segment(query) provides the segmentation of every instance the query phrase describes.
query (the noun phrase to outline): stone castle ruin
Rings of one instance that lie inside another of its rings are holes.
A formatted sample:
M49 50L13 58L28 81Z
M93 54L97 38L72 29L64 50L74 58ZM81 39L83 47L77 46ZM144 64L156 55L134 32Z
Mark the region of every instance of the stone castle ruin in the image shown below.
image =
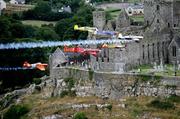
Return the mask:
M136 66L143 64L154 64L154 63L158 64L163 63L161 64L168 63L179 63L180 57L180 38L179 31L180 25L179 27L180 17L180 1L176 0L144 0L144 26L139 26L131 25L131 22L126 12L124 11L121 12L117 19L113 20L106 20L106 15L104 11L93 11L93 22L94 26L101 30L106 30L117 31L125 35L142 35L145 37L139 42L133 42L127 43L125 48L115 49L117 48L104 48L100 50L102 50L97 57L90 56L90 62L88 68L98 71L119 72L125 72L130 69ZM97 40L100 38L96 37L90 35L87 37Z

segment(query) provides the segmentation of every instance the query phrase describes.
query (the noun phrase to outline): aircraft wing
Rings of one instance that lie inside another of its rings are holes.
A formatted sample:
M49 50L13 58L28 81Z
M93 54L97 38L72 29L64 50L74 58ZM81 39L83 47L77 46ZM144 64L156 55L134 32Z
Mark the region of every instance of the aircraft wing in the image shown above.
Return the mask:
M38 64L37 63L36 68L42 71L45 71L45 69L47 66L47 64Z

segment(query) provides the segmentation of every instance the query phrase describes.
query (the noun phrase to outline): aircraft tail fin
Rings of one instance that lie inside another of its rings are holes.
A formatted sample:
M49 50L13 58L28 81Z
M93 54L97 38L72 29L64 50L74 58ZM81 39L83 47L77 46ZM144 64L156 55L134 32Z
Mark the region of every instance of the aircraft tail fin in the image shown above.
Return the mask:
M78 28L78 25L74 25L74 30L78 30L79 26Z

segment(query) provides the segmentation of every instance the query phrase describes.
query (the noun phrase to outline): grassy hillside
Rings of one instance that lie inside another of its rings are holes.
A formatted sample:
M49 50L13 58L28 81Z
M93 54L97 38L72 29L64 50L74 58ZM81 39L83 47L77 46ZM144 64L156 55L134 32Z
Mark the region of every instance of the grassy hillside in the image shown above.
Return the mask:
M102 119L106 118L111 119L137 119L145 117L148 118L174 119L178 119L180 115L180 98L178 97L174 97L172 96L168 98L164 98L144 97L134 97L121 99L121 101L107 100L103 100L99 98L95 97L66 97L62 98L58 97L48 98L49 99L42 98L42 95L38 94L32 94L34 95L24 97L23 96L21 105L28 105L30 109L29 113L23 116L24 118L29 119L56 114L62 115L65 118L72 117L75 113L79 112L83 112L88 118L89 119ZM86 105L91 104L91 106L89 107L78 107L78 105L81 106L82 104ZM107 105L103 107L101 107L97 106L100 105ZM74 108L71 107L73 104ZM68 106L71 105L70 107Z

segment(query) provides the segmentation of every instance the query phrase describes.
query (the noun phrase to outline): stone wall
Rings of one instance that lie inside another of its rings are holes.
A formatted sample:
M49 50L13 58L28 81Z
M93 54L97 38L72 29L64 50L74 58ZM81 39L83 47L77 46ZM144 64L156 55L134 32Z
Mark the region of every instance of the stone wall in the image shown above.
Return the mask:
M100 54L97 58L92 56L91 59L91 63L93 70L100 71L117 72L124 72L128 70L128 69L132 69L135 66L139 65L140 61L140 43L132 42L130 42L126 44L128 46L125 48L111 48L107 49L107 48L102 49L101 53Z
M77 81L80 80L86 81L90 81L92 85L87 85L92 87L87 89L87 93L91 92L92 95L95 95L104 98L108 98L117 99L121 98L125 96L141 96L139 95L148 96L167 96L173 94L180 95L180 77L168 77L150 76L146 75L128 74L109 73L105 72L94 72L86 70L82 70L69 68L57 68L53 70L53 74L50 76L52 80L56 79L57 80L62 80L62 79L70 77ZM86 93L86 89L85 91L84 89L84 93Z

